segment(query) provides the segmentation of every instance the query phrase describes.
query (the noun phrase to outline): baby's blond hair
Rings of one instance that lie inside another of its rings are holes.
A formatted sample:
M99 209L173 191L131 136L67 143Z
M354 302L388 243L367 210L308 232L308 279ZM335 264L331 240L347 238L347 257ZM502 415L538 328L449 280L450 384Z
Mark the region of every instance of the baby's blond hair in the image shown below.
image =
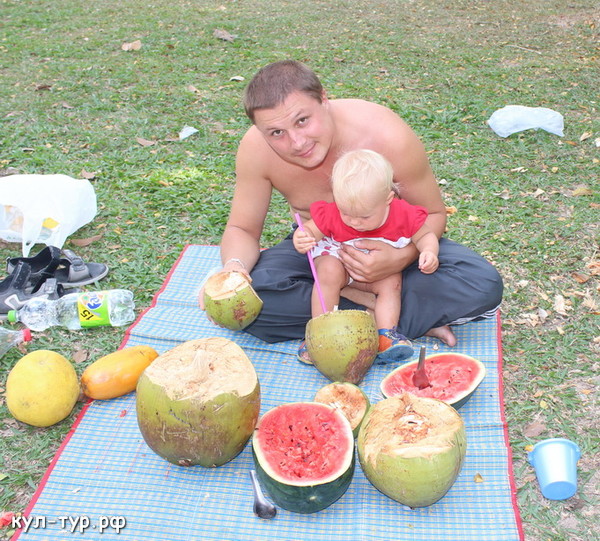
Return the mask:
M385 157L378 153L367 149L358 149L343 154L334 165L332 173L332 187L334 199L338 202L343 202L353 208L362 205L366 202L388 198L390 191L395 191L393 180L393 170L391 165Z

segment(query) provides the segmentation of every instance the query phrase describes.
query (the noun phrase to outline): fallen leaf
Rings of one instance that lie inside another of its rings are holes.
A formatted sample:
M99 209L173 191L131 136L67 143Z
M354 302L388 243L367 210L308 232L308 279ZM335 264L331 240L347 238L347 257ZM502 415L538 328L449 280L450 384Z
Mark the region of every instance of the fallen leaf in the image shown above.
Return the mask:
M72 106L66 102L64 100L62 103L61 101L61 106L66 109L74 109L74 106Z
M235 37L236 37L225 30L219 29L215 29L213 33L213 36L219 39L230 42L234 41Z
M547 429L546 425L538 421L535 421L531 423L524 429L523 433L526 437L533 438L538 436L543 433Z
M136 40L132 42L126 42L122 44L121 49L124 51L135 51L140 50L142 46L142 42L140 40Z
M89 352L81 349L76 351L73 355L73 360L75 364L79 364L87 360L89 356Z
M103 238L103 234L98 234L91 237L80 239L69 239L69 242L78 247L85 247Z
M153 141L149 140L139 137L137 137L136 140L141 146L145 147L152 146L156 144L156 141Z
M525 446L524 450L528 452L534 451L533 450L534 446L530 444L529 444Z
M473 215L469 215L468 218L468 220L474 222L479 221L479 217Z
M484 479L482 475L478 473L476 473L473 479L475 483L480 483L484 482Z
M0 481L1 481L9 476L7 475L9 474L2 473L0 473Z
M576 272L572 272L571 275L578 283L582 284L587 282L590 278L590 276L580 273Z
M52 85L50 84L39 84L38 86L37 84L35 90L38 91L46 91L51 89Z
M200 94L200 92L196 87L192 85L188 85L187 88L189 91Z
M556 312L561 315L566 316L567 314L567 310L565 300L563 296L558 294L556 294L554 300L554 305L553 305L555 312Z
M448 215L452 215L456 213L457 212L457 208L454 206L446 206L445 208L447 216Z
M592 133L590 132L585 132L580 136L579 141L581 142L586 140L592 136Z
M573 197L582 196L590 196L594 193L590 188L586 187L580 187L573 190L572 195Z
M0 515L0 528L3 528L12 524L13 521L13 517L16 515L12 512L7 511L3 511Z
M548 409L548 403L544 400L540 400L539 405L541 409Z
M80 176L85 179L89 180L93 180L96 176L96 172L89 172L84 169L82 169L81 173L80 171Z

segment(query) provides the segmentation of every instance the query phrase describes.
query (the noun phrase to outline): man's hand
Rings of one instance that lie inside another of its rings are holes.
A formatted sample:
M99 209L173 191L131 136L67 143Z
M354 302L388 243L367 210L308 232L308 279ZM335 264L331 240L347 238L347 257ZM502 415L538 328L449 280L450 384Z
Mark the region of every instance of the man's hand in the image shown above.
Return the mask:
M429 251L425 251L420 253L419 260L419 270L425 274L431 274L437 270L439 263L438 256L434 253Z
M351 277L355 280L363 282L374 282L387 277L392 274L400 272L417 259L418 253L414 245L410 244L404 248L396 248L384 242L372 240L354 241L354 247L344 244L339 252L340 258ZM361 252L368 249L368 253Z

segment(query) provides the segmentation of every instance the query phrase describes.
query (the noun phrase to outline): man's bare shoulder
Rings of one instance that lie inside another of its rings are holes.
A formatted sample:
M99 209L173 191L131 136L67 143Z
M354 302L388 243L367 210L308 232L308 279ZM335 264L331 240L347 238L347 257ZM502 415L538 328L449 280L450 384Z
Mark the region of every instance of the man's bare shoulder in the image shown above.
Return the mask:
M384 144L386 140L395 141L396 145L403 140L416 137L412 129L402 120L400 116L388 107L370 101L359 99L337 99L331 101L334 117L338 131L362 139L367 147L378 146L378 144ZM356 146L351 142L349 146Z

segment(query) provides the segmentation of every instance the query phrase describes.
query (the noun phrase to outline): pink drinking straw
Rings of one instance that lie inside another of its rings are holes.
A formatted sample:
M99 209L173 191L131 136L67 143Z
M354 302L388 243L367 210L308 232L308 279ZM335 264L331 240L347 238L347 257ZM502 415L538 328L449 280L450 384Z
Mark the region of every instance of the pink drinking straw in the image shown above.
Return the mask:
M327 311L324 299L322 293L314 264L314 261L310 249L307 253L309 264L312 272L318 295L322 308L324 314ZM302 220L299 213L295 213L295 218L298 225L301 231L305 231L303 225Z

